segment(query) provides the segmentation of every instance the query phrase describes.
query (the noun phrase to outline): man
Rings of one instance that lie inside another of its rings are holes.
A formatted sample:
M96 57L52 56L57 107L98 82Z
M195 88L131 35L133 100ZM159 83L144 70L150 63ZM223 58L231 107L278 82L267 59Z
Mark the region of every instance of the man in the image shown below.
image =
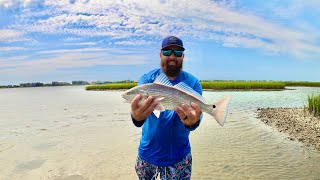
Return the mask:
M158 103L151 95L140 104L141 95L137 95L131 102L131 117L135 126L139 127L143 126L137 160L135 168L139 179L155 179L160 172L160 179L172 178L175 179L190 179L192 162L191 151L189 139L190 132L198 127L202 118L202 112L199 106L192 102L188 106L185 104L181 104L181 107L177 107L173 110L167 110L161 113L159 119L151 115ZM192 75L182 70L182 66L184 57L184 49L182 40L174 36L171 36L164 39L162 43L162 48L160 54L161 64L161 68L153 70L141 77L138 83L140 85L153 82L160 74L164 73L173 85L180 82L184 82L200 94L202 94L202 88L198 80Z

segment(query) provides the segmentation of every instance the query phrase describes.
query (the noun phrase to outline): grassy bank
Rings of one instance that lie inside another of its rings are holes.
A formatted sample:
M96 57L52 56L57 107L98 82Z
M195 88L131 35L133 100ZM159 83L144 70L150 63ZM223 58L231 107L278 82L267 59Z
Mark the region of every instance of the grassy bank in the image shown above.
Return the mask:
M204 81L206 82L201 82L203 89L223 90L255 90L259 89L264 90L280 90L285 89L285 85L284 83L276 82L268 82L250 81Z
M308 108L309 112L315 116L315 117L319 117L320 115L320 95L316 96L313 95L309 96L308 97Z
M320 82L306 82L284 81L201 81L201 86L202 84L203 89L210 90L281 90L285 89L286 86L297 86L316 87L320 87ZM129 89L137 85L137 82L117 82L115 83L104 84L96 85L90 85L86 87L86 90L104 90L125 89Z
M284 82L285 86L299 86L314 87L320 87L320 82L307 82L301 81L303 82L288 81L284 81L282 82L283 84Z
M129 89L137 85L137 83L135 82L132 82L128 83L112 83L108 84L94 85L86 86L86 90L108 90L125 89Z
M260 90L281 90L285 88L285 84L284 83L274 82L262 82L252 81L248 82L242 81L206 81L204 82L200 82L203 88L203 89L220 90L255 90L259 89ZM125 89L129 89L137 85L137 83L135 82L132 82L128 83L113 83L97 85L91 85L86 87L86 90L104 90Z

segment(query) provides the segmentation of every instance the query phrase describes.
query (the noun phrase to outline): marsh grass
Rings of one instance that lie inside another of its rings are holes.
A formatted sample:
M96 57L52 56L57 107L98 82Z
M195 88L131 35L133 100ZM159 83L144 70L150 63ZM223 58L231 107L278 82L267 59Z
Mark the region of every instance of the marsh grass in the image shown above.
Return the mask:
M268 82L248 81L207 81L209 82L204 81L206 82L201 82L203 89L209 89L222 90L226 90L231 89L229 90L236 89L251 90L251 89L255 90L256 89L264 89L268 90L273 89L273 90L278 89L285 89L285 85L284 83L276 82Z
M125 89L129 89L137 85L137 83L135 82L131 82L129 83L113 83L107 84L95 85L91 85L86 87L86 90L108 90Z
M308 96L308 108L309 112L315 116L315 117L319 117L320 115L320 95L316 96L314 95L310 95L312 96Z
M320 87L320 82L308 82L302 81L300 82L296 81L298 82L294 81L285 81L281 82L284 83L286 87L287 86L299 86L314 87Z
M203 89L222 90L236 90L234 89L241 90L253 90L260 89L265 90L280 90L285 88L285 87L284 83L274 82L259 82L253 81L247 82L243 81L204 81L200 82L203 88ZM86 90L102 90L123 89L129 89L137 85L137 83L135 82L132 82L128 83L113 83L97 85L91 85L86 87Z
M294 81L201 81L201 86L202 84L203 89L212 90L281 90L285 89L286 86L297 86L316 87L320 87L320 82L310 82L300 81L302 82ZM114 83L105 84L97 85L91 85L86 87L86 90L104 90L125 89L129 89L137 85L137 82L116 82Z

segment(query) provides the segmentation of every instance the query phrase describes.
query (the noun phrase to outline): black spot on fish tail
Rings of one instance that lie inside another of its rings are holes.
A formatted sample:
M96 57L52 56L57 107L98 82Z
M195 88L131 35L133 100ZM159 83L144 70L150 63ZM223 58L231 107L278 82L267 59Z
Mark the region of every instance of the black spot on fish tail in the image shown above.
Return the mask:
M216 105L214 105L211 107L216 108Z

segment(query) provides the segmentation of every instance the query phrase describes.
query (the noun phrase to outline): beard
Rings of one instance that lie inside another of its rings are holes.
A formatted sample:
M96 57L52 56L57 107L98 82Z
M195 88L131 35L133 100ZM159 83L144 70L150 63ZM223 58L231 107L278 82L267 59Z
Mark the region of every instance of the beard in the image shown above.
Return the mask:
M177 62L179 61L173 60L168 60L164 62L162 60L161 65L161 66L164 73L169 77L177 77L181 71L182 69L182 63ZM175 62L175 64L172 63Z

